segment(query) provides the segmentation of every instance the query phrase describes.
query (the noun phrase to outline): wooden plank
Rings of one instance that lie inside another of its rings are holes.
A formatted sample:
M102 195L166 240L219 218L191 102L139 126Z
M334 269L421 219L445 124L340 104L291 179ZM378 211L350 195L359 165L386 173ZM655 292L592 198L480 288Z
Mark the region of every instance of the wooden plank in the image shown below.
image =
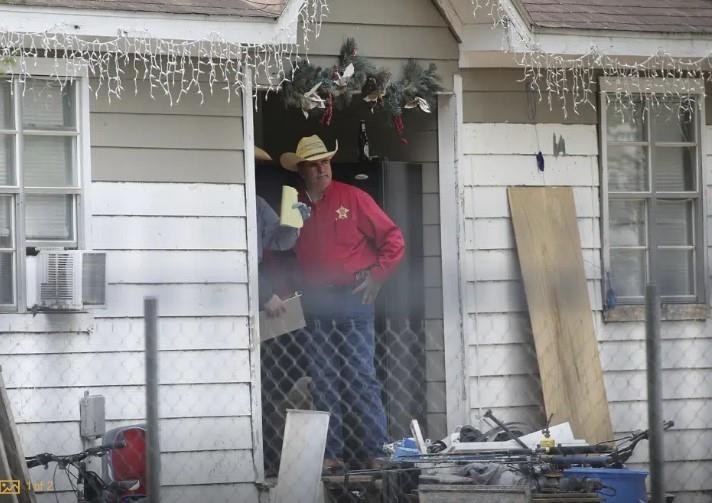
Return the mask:
M245 219L241 217L145 217L123 216L112 217L96 216L92 218L90 246L94 250L148 250L193 249L246 250L246 240Z
M35 333L18 332L12 333L3 333L3 343L0 354L43 354L120 352L121 351L143 351L145 347L143 318L132 319L98 318L92 333L56 332L43 331ZM247 317L179 318L160 317L159 322L159 347L162 351L179 350L224 349L248 349Z
M176 149L93 147L91 151L92 159L92 181L170 182L223 183L244 183L244 156L241 150L184 150Z
M464 124L463 129L463 154L498 154L502 155L527 154L533 154L540 150L547 156L555 155L553 137L555 134L558 141L562 137L565 142L565 151L567 156L598 156L598 133L595 125L562 124L527 124L495 122L493 123L482 123ZM516 138L517 142L512 142L511 138Z
M0 367L0 447L2 461L1 469L6 480L19 481L22 486L30 479L29 471L26 462L22 443L17 430L12 405L7 392L3 376L3 370L8 371ZM26 491L26 487L21 487L19 494L12 494L9 499L22 503L35 503L34 491Z
M115 250L107 255L107 282L112 283L156 284L181 283L247 283L246 251L222 251L146 250Z
M238 117L242 116L241 100L234 97L228 103L228 95L220 89L221 85L216 85L213 92L205 92L203 96L193 92L182 95L179 101L172 103L162 90L156 87L152 89L150 82L139 78L125 84L125 88L119 99L112 97L111 102L105 93L90 93L90 110L93 114L104 112L146 114L186 115L199 116L225 116ZM98 79L90 79L90 85L92 89L96 89L99 83Z
M548 414L553 414L553 423L570 421L575 435L590 442L599 442L612 438L612 430L592 314L584 271L573 196L570 188L526 188L514 187L509 190L512 218L535 342L546 410Z
M143 352L123 353L97 353L26 355L4 355L3 360L8 377L7 388L43 388L60 386L79 387L96 387L118 385L142 385L145 379L144 360ZM249 382L249 352L245 350L204 350L200 351L165 351L160 353L160 381L162 385L171 384L204 384Z
M145 421L145 388L141 386L102 386L104 387L58 388L20 388L7 390L18 423L41 423L64 421L79 421L79 400L83 397L85 389L91 393L104 395L106 399L106 420L111 421ZM164 385L160 389L161 398L160 409L161 418L188 418L250 416L250 386L246 383L217 383L211 384Z
M544 155L545 168L543 172L539 171L535 155L536 149L525 155L509 155L497 154L469 155L465 158L470 161L470 166L465 165L465 169L472 170L472 178L476 185L495 186L523 185L532 186L552 185L567 186L582 186L587 187L598 186L598 162L596 156L579 156L571 155L555 157L551 155Z
M17 482L10 466L10 462L8 458L8 454L5 449L4 442L0 442L0 477L4 484L16 484ZM11 503L18 503L19 494L16 494L17 486L3 488L3 491L11 491L11 494L3 494L9 497L6 499ZM23 487L23 482L20 480L20 491Z
M160 314L164 316L181 316L185 317L202 316L248 316L247 284L191 284L169 285L120 285L114 284L107 287L107 308L100 314L105 317L141 317L143 312L143 297L154 295L160 300Z
M112 216L121 215L144 216L198 216L245 217L245 194L243 185L233 184L136 183L96 183L92 183L91 211L92 215Z
M124 114L116 113L96 114L92 117L91 130L91 146L96 147L133 147L152 148L241 150L243 146L242 118L185 116Z

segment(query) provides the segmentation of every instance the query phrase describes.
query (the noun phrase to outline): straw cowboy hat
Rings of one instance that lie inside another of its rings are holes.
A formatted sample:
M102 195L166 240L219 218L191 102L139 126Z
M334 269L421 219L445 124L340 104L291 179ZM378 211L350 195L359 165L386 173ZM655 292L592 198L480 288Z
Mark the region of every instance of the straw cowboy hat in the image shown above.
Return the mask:
M300 162L321 160L326 159L330 159L335 155L338 150L338 140L337 140L333 151L329 151L320 137L316 135L301 138L294 153L290 152L286 152L280 156L280 163L287 170L297 172L297 166Z
M264 150L260 147L254 146L254 154L255 160L260 161L272 161L272 157Z

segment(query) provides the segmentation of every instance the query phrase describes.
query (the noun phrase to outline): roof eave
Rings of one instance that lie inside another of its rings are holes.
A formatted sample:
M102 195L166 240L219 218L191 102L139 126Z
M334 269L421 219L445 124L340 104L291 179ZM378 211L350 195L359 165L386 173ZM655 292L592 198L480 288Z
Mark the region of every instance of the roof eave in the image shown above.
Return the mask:
M32 7L13 5L0 5L0 31L23 33L69 34L90 39L113 39L120 36L183 41L219 40L236 44L295 44L297 40L297 28L300 10L304 0L289 0L281 15L277 18L243 16L245 17L141 12L62 8Z

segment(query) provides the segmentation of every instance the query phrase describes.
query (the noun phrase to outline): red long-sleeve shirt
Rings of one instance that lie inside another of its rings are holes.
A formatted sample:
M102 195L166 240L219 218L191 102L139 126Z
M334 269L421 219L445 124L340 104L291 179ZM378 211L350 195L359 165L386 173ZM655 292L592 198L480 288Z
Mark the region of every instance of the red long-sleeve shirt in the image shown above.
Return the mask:
M312 287L348 285L354 285L354 272L370 268L375 279L384 280L393 273L403 256L405 247L403 236L399 228L367 193L357 188L340 182L332 181L321 199L315 203L310 202L305 192L300 192L300 200L311 206L312 214L302 229L295 250L307 285Z

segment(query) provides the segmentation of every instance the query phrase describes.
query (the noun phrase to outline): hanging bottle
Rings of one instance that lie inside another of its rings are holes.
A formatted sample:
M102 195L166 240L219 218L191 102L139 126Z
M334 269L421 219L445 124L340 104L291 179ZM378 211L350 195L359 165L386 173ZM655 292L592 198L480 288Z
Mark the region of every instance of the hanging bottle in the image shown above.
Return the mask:
M360 120L360 125L358 141L358 157L359 161L363 162L367 162L371 160L369 142L366 130L366 125L364 120Z

